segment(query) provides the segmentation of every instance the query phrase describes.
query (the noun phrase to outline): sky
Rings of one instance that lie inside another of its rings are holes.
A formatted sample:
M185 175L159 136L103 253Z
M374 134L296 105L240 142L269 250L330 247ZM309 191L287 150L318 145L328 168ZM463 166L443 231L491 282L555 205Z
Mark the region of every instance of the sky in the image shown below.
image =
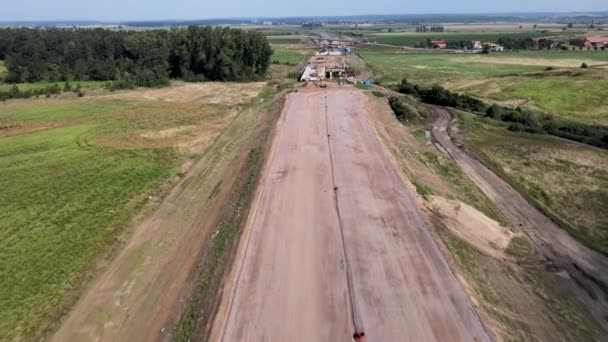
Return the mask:
M323 0L200 0L16 0L1 0L0 21L59 20L93 20L112 21L174 19L200 19L242 17L271 17L380 14L483 13L526 12L558 12L608 10L608 0L504 0L499 2L484 0L437 0L431 1L409 0L334 0L330 2Z

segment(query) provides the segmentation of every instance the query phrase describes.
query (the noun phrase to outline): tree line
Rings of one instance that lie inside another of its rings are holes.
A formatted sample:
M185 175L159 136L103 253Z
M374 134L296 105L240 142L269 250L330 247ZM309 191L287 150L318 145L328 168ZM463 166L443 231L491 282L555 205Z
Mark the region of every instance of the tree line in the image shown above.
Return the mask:
M434 25L428 26L426 25L416 26L416 32L444 32L444 27L440 25Z
M265 74L270 63L272 50L265 36L261 32L218 27L207 27L191 26L187 28L174 28L170 30L130 31L113 31L102 29L46 29L8 28L0 29L0 59L4 59L7 72L5 81L11 83L46 81L50 82L95 80L100 81L115 81L118 87L146 86L150 87L167 84L170 78L179 78L187 80L214 80L231 81L256 79Z
M520 107L512 108L495 104L491 106L480 100L465 94L453 93L437 85L427 88L414 85L403 79L396 89L401 93L417 96L426 103L434 104L461 109L496 120L509 123L508 129L514 131L523 131L538 134L549 134L603 148L608 148L608 127L597 125L589 125L558 117L552 114L540 112Z

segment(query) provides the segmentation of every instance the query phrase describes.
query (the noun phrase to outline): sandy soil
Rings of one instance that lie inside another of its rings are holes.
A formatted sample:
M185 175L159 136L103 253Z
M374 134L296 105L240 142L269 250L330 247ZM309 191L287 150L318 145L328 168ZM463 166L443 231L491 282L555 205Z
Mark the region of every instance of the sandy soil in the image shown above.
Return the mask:
M608 324L605 318L608 317L608 304L602 290L597 284L608 284L608 258L586 247L553 222L527 201L516 191L504 181L471 156L455 145L447 132L447 128L452 120L452 116L443 108L434 105L433 109L437 116L438 120L433 126L432 131L433 136L449 153L464 171L507 217L513 224L519 226L536 244L546 262L564 270L573 281L571 287L578 298L592 313L605 330Z
M502 226L497 222L491 219L476 209L460 201L447 199L442 197L434 196L431 199L431 206L433 211L441 216L443 222L448 229L456 236L469 243L477 249L487 255L498 258L506 258L504 252L508 247L511 240L514 234L507 228Z
M392 168L369 124L363 110L364 95L359 91L334 89L326 91L303 91L290 95L275 138L270 158L239 249L232 284L227 286L220 314L216 320L210 340L239 341L349 341L356 329L365 331L369 341L443 341L447 340L478 341L488 340L487 334L424 224L414 200Z

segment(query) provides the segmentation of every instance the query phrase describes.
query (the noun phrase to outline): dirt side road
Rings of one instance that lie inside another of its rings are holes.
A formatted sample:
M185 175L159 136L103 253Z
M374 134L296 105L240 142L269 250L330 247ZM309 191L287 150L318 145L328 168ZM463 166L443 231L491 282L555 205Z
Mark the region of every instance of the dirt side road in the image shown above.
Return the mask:
M363 326L369 341L487 341L488 336L423 223L415 203L392 168L370 127L363 111L363 94L351 88L290 94L275 137L273 149L259 191L259 200L254 205L239 253L242 257L236 260L234 283L227 286L223 303L228 309L214 324L211 340L236 341L352 341L353 325Z
M458 164L463 170L496 205L509 219L515 225L519 225L523 231L535 241L542 254L549 262L566 271L574 281L573 288L577 296L594 315L602 326L607 329L608 305L602 289L597 283L608 285L608 258L584 246L543 214L503 180L475 159L454 144L447 131L452 119L450 113L442 107L434 106L432 108L437 116L437 120L432 129L433 136Z

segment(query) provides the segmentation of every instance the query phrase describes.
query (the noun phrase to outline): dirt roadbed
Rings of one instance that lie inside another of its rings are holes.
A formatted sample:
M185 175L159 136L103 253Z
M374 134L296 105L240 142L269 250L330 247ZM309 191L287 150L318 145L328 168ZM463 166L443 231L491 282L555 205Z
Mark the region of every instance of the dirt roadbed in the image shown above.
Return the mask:
M607 329L608 305L605 294L608 283L608 258L590 249L582 244L548 218L507 183L477 160L454 144L448 132L448 128L452 121L452 116L446 109L438 106L431 106L437 116L437 120L433 126L432 133L434 138L458 164L462 169L507 217L512 223L528 235L535 243L546 263L561 270L564 280L572 279L569 286L585 306L595 317L598 323Z
M223 299L209 339L215 341L349 341L356 327L364 329L369 341L443 341L447 340L485 341L489 338L460 285L452 273L424 224L414 200L392 168L366 118L362 102L365 95L353 88L306 91L290 94L278 125L271 152L243 236L232 273L225 286Z

